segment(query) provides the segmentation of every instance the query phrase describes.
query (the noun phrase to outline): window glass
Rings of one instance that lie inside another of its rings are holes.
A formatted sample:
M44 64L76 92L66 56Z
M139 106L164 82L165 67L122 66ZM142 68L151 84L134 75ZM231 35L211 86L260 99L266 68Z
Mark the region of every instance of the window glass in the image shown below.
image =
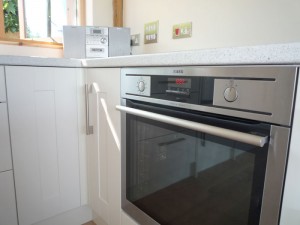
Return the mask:
M58 0L51 0L51 37L55 38L56 37L62 37L63 33L63 25L77 25L75 24L68 24L67 21L67 6L66 1Z
M47 0L25 0L24 2L25 16L25 37L30 38L34 38L47 37L47 19L48 14L47 5Z
M260 216L265 179L265 175L268 153L268 144L262 148L205 133L199 132L138 116L126 114L126 150L122 157L126 164L125 180L126 196L127 200L161 224L176 225L188 224L193 225L197 224L206 225L216 224L221 225L258 225ZM255 123L251 121L237 120L230 118L203 115L197 112L185 109L172 110L171 107L162 107L161 105L145 104L127 100L126 106L183 119L214 126L267 136L270 132L270 126L266 124Z
M69 23L68 19L67 19L70 13L75 17L76 17L76 7L72 7L71 8L71 4L76 5L76 1L58 0L25 0L24 3L25 17L24 15L25 38L51 38L55 42L61 42L62 36L62 29L63 25L77 25L73 23ZM69 11L74 8L75 8L74 12ZM70 6L67 7L68 3ZM75 19L72 21L76 21Z
M33 40L62 43L62 27L65 25L76 25L77 17L77 0L25 0L21 1L15 0L2 0L3 4L4 28L5 32L3 36L6 38L16 38Z

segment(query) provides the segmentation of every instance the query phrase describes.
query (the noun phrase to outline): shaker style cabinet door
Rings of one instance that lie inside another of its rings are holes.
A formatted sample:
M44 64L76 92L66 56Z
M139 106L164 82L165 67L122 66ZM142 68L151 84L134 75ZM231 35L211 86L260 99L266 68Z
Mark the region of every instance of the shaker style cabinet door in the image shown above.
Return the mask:
M121 200L121 178L120 174L121 170L120 166L121 162L120 157L120 113L114 107L120 103L120 69L116 68L110 68L108 69L102 68L100 69L87 69L88 96L89 108L89 125L93 127L93 133L87 136L88 177L89 197L89 204L97 215L95 222L102 224L115 225L120 224Z
M80 190L79 167L78 144L77 85L76 68L56 68L38 67L6 66L7 96L9 104L9 110L11 134L12 152L14 163L14 168L19 225L29 225L51 217L80 206Z
M6 102L6 96L5 83L4 68L3 66L0 66L0 103L2 102Z
M281 212L280 225L296 225L300 224L300 181L299 177L300 165L300 154L299 150L300 142L300 92L299 93L300 87L300 83L298 79L298 90L295 103L294 115L291 140L289 154L284 191L282 206Z
M137 223L124 212L122 212L121 215L121 225L138 225Z
M13 175L12 171L8 171L4 172L1 172L0 175L0 224L3 225L18 225L16 209L14 188Z
M0 172L1 172L13 169L12 168L11 151L10 145L9 132L8 118L7 111L7 104L5 103L0 103Z

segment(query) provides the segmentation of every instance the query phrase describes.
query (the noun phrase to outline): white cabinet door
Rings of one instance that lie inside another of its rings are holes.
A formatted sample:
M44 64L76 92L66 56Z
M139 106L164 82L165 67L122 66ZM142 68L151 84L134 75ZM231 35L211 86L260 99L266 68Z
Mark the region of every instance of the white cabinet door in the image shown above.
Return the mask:
M80 206L80 192L79 163L78 150L79 152L77 109L77 69L69 68L25 67L10 66L6 67L7 97L9 104L9 111L11 134L12 152L14 163L14 167L19 225L28 225L56 215L63 212Z
M3 66L0 66L0 103L2 102L6 102L6 96L5 83L4 68Z
M0 224L3 225L18 225L16 209L14 188L13 175L12 171L8 171L0 173Z
M297 86L298 91L295 103L295 107L293 124L289 154L285 185L282 205L280 225L300 225L300 177L299 173L300 169L300 138L299 140L300 134L300 91L299 93L300 87L300 83L298 79L298 88Z
M90 126L93 126L93 134L87 136L87 142L88 157L89 201L90 205L99 218L94 221L100 221L110 225L119 225L121 222L120 216L121 208L120 192L121 194L120 167L120 113L115 108L116 105L120 103L120 69L114 68L106 69L102 68L100 69L87 69L87 79L91 92L89 95L89 101L90 105L89 110ZM95 88L98 85L100 93L95 93ZM94 82L96 85L92 85Z
M122 211L121 216L121 224L124 225L138 225L134 220L129 217L126 213Z
M8 118L7 113L7 104L5 103L0 103L0 172L12 169L11 152L9 134Z

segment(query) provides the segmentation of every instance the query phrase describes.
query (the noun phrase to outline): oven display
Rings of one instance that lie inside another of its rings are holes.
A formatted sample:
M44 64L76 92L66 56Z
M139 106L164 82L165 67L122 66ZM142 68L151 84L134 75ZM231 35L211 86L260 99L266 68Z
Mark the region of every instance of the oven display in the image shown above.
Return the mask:
M186 88L190 89L191 87L191 78L168 78L168 87L171 88L169 87L178 88Z

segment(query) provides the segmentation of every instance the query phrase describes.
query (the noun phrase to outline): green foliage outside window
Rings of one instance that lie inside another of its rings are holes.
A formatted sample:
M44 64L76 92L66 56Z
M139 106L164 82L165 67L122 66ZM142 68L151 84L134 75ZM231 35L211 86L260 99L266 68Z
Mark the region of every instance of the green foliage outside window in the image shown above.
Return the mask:
M10 32L14 33L19 32L19 28L18 11L18 7L17 0L3 0L3 5L4 21L5 31L6 33L10 31Z

